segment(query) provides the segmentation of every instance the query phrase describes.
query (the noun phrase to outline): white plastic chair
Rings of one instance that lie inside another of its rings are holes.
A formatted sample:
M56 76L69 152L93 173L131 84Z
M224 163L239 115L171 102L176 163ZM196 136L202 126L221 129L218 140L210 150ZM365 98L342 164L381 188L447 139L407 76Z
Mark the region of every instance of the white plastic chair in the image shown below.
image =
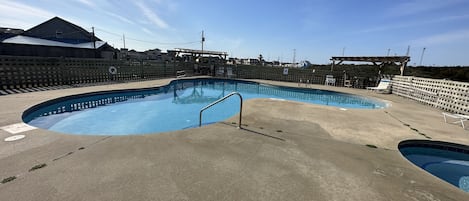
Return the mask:
M325 85L331 85L335 86L336 84L336 79L332 76L334 75L326 75L325 81Z
M457 120L453 122L449 122L450 123L457 124L461 123L462 126L464 130L465 129L465 125L464 122L469 120L469 116L467 115L457 114L453 114L442 112L446 124L447 123L448 123L448 117L452 118Z
M389 91L389 90L391 86L391 80L387 79L381 79L381 80L377 87L367 87L366 89L374 91Z

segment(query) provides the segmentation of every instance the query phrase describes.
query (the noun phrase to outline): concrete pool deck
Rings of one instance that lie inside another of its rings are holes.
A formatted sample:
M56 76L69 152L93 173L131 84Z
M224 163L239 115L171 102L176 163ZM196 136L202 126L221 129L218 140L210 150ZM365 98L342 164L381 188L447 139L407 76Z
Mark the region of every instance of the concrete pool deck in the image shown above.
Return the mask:
M245 102L243 112L244 129L236 129L232 122L236 122L236 117L203 127L153 135L127 136L85 136L67 135L39 129L18 133L26 136L23 140L5 143L4 138L15 135L0 129L0 180L16 175L15 180L0 185L0 200L193 200L386 200L467 200L469 194L433 176L407 161L397 150L397 144L404 139L426 139L446 141L469 145L469 132L454 124L445 124L440 110L392 94L377 94L366 90L316 85L308 85L311 87L368 96L387 101L392 106L385 109L369 110L351 109L343 110L339 108L295 102L264 99L249 100ZM31 106L47 100L67 95L106 90L149 87L168 84L170 79L148 81L37 92L0 96L0 127L21 122L22 112ZM298 87L296 83L255 80L264 83ZM29 172L33 166L47 164L42 168ZM367 144L378 148L370 148Z

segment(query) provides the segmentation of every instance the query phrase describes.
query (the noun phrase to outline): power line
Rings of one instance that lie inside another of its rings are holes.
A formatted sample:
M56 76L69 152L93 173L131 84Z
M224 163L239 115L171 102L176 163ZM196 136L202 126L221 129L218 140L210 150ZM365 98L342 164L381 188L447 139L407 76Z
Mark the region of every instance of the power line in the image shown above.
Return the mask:
M147 43L161 45L185 45L199 43L200 41L182 42L176 42L172 43L168 42L161 42L155 41L143 40L126 36L125 38L126 40L130 40L145 43ZM99 30L101 31L118 37L121 38L121 35L119 34L114 33L100 28L96 28L94 29Z

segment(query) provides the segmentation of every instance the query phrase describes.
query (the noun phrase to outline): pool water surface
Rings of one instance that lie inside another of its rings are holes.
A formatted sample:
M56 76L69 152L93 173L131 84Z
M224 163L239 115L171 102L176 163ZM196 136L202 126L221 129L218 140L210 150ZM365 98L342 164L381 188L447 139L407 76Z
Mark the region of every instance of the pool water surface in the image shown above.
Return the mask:
M435 141L411 140L402 142L399 146L399 149L403 156L413 163L417 166L430 173L459 188L464 191L469 192L469 148L468 146L445 142Z
M37 105L24 112L23 121L33 126L62 133L85 135L129 135L155 133L179 130L198 126L200 109L232 92L237 91L242 95L244 100L255 98L270 98L278 100L287 100L345 108L378 109L386 107L385 103L378 100L350 94L321 90L273 86L247 81L216 79L185 79L172 81L169 85L156 88L92 93L60 98ZM203 124L207 124L222 121L231 117L239 112L239 98L233 96L209 109L203 112Z

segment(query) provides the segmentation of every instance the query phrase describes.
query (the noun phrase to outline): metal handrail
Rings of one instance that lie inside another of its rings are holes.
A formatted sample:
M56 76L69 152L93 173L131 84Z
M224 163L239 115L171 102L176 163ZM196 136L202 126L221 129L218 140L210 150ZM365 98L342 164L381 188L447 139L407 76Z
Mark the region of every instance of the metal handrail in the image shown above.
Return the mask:
M243 99L240 93L238 92L231 92L231 93L225 96L210 104L201 109L199 115L199 127L201 127L202 123L202 115L203 111L204 111L209 108L223 101L231 96L236 95L238 95L240 99L240 106L239 119L239 123L238 128L241 128L242 115L242 111Z

